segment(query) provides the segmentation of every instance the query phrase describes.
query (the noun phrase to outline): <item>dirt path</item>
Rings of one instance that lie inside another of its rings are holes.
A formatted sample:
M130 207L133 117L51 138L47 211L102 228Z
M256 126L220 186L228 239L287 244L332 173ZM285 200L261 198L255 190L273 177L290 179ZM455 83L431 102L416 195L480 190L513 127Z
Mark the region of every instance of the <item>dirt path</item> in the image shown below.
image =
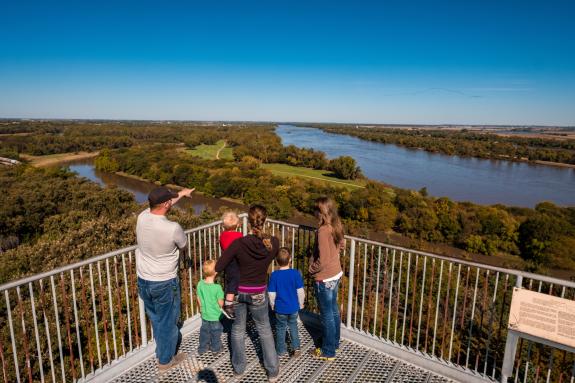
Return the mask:
M226 143L225 140L221 148L217 151L216 156L216 160L219 160L220 158L219 156L221 151L226 147Z

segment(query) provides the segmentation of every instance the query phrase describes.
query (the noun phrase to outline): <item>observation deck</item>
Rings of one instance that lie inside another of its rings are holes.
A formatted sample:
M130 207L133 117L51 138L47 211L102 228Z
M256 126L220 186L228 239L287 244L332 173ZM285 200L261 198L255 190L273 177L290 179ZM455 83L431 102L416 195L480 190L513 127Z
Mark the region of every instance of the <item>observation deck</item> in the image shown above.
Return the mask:
M484 265L347 236L342 261L344 274L339 289L339 299L342 316L342 344L335 361L323 362L304 352L314 347L314 339L319 336L317 310L310 280L305 279L306 305L301 317L302 355L296 358L280 357L280 382L483 382L502 381L525 382L575 382L575 353L520 339L514 356L505 349L509 336L507 329L512 289L519 287L573 300L575 296L575 283L546 276ZM134 246L122 249L0 286L0 358L3 382L110 382L266 382L257 335L250 323L246 340L248 368L242 377L234 377L231 367L226 330L222 339L226 351L217 356L196 354L200 322L194 287L202 277L202 261L220 256L218 238L223 228L218 221L186 231L189 249L180 262L183 350L188 354L187 361L159 377L154 354L155 344L151 328L137 293ZM313 228L268 219L266 230L292 251L293 267L306 272L309 254L314 245L315 233ZM503 371L504 363L513 365L511 373ZM243 214L243 232L247 231L246 218Z
M360 342L356 342L346 337L342 341L335 362L323 362L308 354L314 348L314 338L319 335L319 329L306 321L306 325L300 323L299 330L302 354L297 358L286 356L280 357L279 382L450 382L454 382L446 378L391 357L380 351L367 347ZM113 380L112 383L177 382L187 383L198 382L216 383L221 382L267 382L266 373L261 363L262 358L254 323L248 326L246 342L247 369L241 377L234 377L230 357L228 341L230 327L227 326L222 337L224 352L215 356L208 352L198 356L199 332L197 328L184 338L180 350L188 354L187 361L158 377L155 357L151 356Z

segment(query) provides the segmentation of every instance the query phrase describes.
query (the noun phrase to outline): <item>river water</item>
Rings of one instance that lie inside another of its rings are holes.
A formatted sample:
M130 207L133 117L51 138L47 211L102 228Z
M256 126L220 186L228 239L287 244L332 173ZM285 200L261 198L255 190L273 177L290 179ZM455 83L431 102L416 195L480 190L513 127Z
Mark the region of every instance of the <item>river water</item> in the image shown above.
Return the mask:
M425 186L431 196L446 196L457 201L469 201L481 204L495 204L500 203L513 206L532 207L542 201L550 201L563 206L575 206L575 169L508 161L479 159L431 153L421 150L409 149L389 144L383 144L364 140L351 136L328 133L316 128L298 127L291 125L279 125L276 130L284 145L311 148L325 152L329 159L343 155L352 156L367 177L398 187L418 190Z
M127 177L113 173L103 172L95 169L93 163L93 159L73 161L62 164L82 177L86 178L103 186L114 186L132 193L139 204L147 203L148 193L157 186L153 183ZM185 198L181 199L176 206L183 209L193 209L195 214L199 214L208 208L213 211L217 212L220 207L224 206L231 208L245 210L244 206L240 204L215 198L205 196L194 192L191 199Z

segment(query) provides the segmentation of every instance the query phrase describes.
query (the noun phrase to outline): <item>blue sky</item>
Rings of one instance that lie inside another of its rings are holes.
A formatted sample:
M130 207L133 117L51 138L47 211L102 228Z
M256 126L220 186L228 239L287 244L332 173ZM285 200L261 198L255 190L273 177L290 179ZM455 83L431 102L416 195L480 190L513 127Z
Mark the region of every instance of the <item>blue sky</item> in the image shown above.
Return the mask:
M210 1L64 2L33 1L3 1L0 28L0 117L69 118L312 121L387 123L443 123L575 125L575 1L533 1L489 0L441 1Z

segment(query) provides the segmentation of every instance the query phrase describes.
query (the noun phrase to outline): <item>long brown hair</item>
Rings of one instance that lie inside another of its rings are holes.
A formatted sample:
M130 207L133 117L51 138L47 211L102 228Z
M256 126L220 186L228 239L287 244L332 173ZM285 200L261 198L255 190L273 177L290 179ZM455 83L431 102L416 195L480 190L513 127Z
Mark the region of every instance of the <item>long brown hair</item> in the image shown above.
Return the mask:
M344 233L343 226L340 219L337 211L337 207L334 202L334 201L329 198L325 197L321 197L316 199L315 204L315 212L317 219L318 217L320 227L324 225L330 225L332 228L332 234L334 242L336 246L340 245L344 238Z
M248 212L248 219L251 229L252 233L257 237L261 239L268 251L272 250L271 236L264 232L264 225L267 218L267 211L265 207L260 205L252 205Z

